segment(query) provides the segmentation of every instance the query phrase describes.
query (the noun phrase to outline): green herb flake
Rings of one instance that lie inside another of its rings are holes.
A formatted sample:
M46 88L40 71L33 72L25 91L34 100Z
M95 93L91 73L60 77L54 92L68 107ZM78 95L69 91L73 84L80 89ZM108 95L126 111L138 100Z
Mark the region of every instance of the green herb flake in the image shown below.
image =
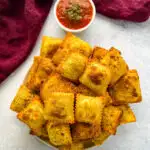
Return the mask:
M81 9L80 5L76 4L71 4L73 5L69 8L65 10L67 11L65 12L67 16L69 19L69 20L74 21L78 21L82 20Z

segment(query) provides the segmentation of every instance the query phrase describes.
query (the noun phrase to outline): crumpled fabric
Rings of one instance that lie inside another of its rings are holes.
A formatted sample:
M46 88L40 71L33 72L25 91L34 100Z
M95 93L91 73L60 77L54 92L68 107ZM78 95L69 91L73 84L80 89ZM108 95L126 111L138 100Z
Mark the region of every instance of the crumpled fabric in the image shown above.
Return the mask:
M0 0L0 83L12 72L24 61L31 51L39 34L41 28L49 12L52 2L52 0Z
M131 21L136 22L141 22L145 21L149 18L150 14L150 0L93 0L96 6L96 8L97 12L98 12L109 17L116 19L122 19Z

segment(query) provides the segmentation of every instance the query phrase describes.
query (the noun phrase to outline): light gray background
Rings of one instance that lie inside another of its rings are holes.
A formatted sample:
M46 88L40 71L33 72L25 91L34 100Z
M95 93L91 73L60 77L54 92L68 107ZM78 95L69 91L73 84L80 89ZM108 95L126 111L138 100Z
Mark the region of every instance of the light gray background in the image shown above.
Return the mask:
M82 33L78 34L78 36L87 41L93 45L99 45L108 48L114 46L120 49L125 59L129 65L131 69L136 68L139 72L140 77L141 81L141 85L143 96L143 103L131 105L135 113L137 118L137 122L132 124L126 125L119 127L117 134L113 137L109 138L102 147L95 148L95 150L149 150L150 148L150 88L150 20L144 23L132 23L124 21L118 21L110 19L98 14L94 22L89 29ZM59 27L55 21L53 13L53 9L52 8L50 13L33 50L31 54L25 62L4 82L0 86L0 150L50 150L50 148L36 140L33 136L29 135L29 130L23 123L19 122L16 118L16 114L9 109L10 104L17 91L23 80L25 75L32 63L34 55L39 55L41 40L42 36L45 35L58 37L62 37L66 34Z

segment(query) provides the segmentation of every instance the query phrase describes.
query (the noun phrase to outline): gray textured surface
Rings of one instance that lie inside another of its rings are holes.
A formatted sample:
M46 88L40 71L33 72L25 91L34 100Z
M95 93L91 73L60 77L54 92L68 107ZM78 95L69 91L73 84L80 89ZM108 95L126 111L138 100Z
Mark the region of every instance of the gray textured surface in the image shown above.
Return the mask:
M141 85L143 96L143 101L141 104L133 105L132 106L137 118L137 122L132 124L126 125L119 127L118 131L116 136L112 137L101 147L95 148L95 150L150 150L150 86L150 20L144 23L138 24L121 21L117 21L109 19L100 15L97 15L95 21L88 30L80 34L78 34L82 39L86 40L93 45L100 45L107 48L114 46L121 50L124 57L127 62L131 68L136 68L139 72L140 77L141 81ZM17 90L22 82L25 75L32 62L34 55L38 55L40 47L42 35L54 36L59 37L63 37L64 33L58 26L54 18L53 13L51 13L48 18L46 23L40 35L36 45L33 51L27 60L0 86L0 150L51 150L46 145L42 144L33 137L29 135L29 131L27 127L16 119L16 114L9 110L10 103L15 95Z

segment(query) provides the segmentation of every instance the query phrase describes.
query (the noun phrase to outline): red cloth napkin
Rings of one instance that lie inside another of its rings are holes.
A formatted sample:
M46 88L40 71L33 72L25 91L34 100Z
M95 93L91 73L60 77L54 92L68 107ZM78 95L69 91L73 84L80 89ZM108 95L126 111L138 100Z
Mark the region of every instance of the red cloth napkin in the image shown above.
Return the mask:
M101 13L109 17L117 19L123 19L137 22L141 22L145 21L149 18L150 14L150 0L93 0L96 6L96 8L97 12Z
M0 83L12 72L24 61L29 54L33 47L44 21L47 16L53 0L0 0ZM105 15L113 18L130 20L140 22L147 20L150 14L150 0L93 0L96 5L97 12L99 12Z
M37 38L44 21L48 14L52 3L52 0L0 0L0 83L24 61L32 49Z

